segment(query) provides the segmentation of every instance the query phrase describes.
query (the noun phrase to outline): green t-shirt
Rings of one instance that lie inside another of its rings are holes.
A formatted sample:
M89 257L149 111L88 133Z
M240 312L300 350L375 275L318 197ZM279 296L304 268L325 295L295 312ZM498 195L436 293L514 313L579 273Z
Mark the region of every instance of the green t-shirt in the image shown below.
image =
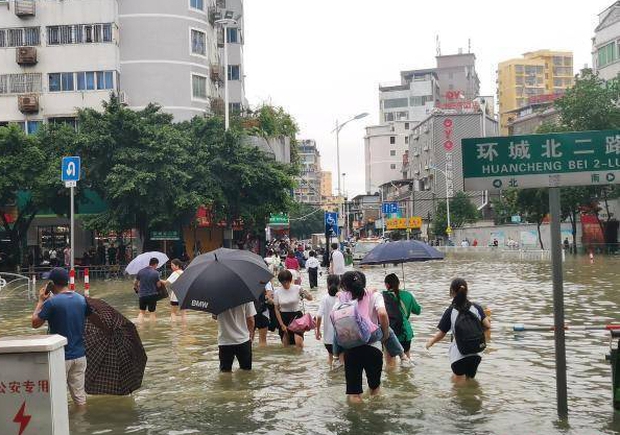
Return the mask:
M413 295L413 294L405 290L400 290L399 294L401 303L400 302L399 306L403 319L403 333L398 337L399 341L403 342L412 340L414 336L414 331L409 321L409 317L413 314L420 315L421 311L421 307ZM390 291L383 291L383 294L396 299L396 297L394 293Z

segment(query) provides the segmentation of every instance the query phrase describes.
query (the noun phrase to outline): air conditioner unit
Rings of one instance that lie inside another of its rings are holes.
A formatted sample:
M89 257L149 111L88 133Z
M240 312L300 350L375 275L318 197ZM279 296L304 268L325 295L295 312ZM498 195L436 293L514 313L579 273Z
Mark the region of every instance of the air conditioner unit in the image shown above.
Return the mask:
M18 95L18 107L21 113L37 113L39 110L39 101L37 95L29 94L31 95Z
M424 151L428 152L429 150L429 146L425 146L423 147L423 151Z
M118 94L118 99L120 104L127 106L129 104L127 95L124 91L120 91Z
M427 171L429 171L430 168L429 165L425 165L424 169Z
M18 47L16 51L16 62L21 65L35 65L37 62L37 51L36 47Z
M16 16L20 17L35 16L36 10L35 0L14 0L14 11Z

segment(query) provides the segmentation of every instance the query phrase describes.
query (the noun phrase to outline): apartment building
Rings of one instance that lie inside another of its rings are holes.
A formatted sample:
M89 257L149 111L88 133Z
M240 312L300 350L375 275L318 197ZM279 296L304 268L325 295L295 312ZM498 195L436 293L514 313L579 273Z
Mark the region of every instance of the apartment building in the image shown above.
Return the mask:
M234 20L237 23L226 28L226 39L227 45L226 49L228 62L228 93L230 113L235 114L241 113L249 107L245 94L245 78L243 56L244 58L244 19L243 0L217 0L218 10L221 17ZM224 59L223 33L224 27L218 30L219 51L220 59Z
M616 1L599 14L599 23L595 30L595 35L592 40L593 69L605 80L617 79L620 69L620 1Z
M563 94L565 90L574 84L573 55L570 51L539 50L533 52L525 53L522 58L510 59L499 64L497 74L497 90L499 105L501 134L508 134L508 124L515 116L513 111L527 105L532 96Z
M320 155L315 140L301 140L298 147L299 158L301 165L301 172L297 180L297 186L293 193L296 201L317 206L321 205L323 201L321 191L322 172L320 162Z
M426 117L430 112L439 96L439 87L437 75L434 71L430 70L401 71L401 82L398 84L387 84L379 86L379 96L380 118L381 122L401 121L420 121Z
M242 25L242 0L229 0L235 9L229 12L225 0L121 0L15 0L0 2L0 124L16 122L29 133L35 133L42 122L58 122L75 123L76 111L81 108L101 109L111 92L116 92L123 103L134 109L140 109L151 103L157 103L178 121L187 120L197 115L223 112L223 74L219 51L224 41L217 38L217 19L233 14ZM231 102L242 102L242 50L231 48L229 57L239 68L232 68L230 87ZM230 47L235 45L235 32L229 28Z

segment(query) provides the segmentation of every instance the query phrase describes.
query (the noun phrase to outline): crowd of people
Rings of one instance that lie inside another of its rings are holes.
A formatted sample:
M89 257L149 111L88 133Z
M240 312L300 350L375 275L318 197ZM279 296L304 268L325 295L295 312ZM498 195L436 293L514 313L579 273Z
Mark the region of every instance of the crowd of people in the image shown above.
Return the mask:
M303 268L294 252L289 250L283 260L273 249L266 254L265 262L274 275L257 301L237 306L215 316L218 328L219 366L221 372L231 372L235 358L242 370L252 370L252 345L258 330L258 346L266 345L269 331L277 331L282 346L303 349L306 332L312 332L316 340L321 340L325 347L327 364L332 370L344 366L347 398L352 402L361 402L363 392L363 377L365 373L371 396L379 393L384 362L389 368L399 361L402 367L411 367L411 345L415 335L409 316L421 314L422 308L412 293L402 288L397 274L387 274L384 280L385 290L377 291L367 288L365 273L345 268L343 255L338 245L333 244L325 278L328 292L320 299L318 311L314 316L305 313L304 301L312 301L317 294L301 285ZM51 286L41 289L32 318L32 326L37 328L48 322L50 333L58 333L68 338L65 354L69 389L75 405L85 405L84 376L86 365L83 333L87 316L96 325L102 324L89 309L85 298L67 288L69 278L65 269L57 268L50 273ZM451 332L454 338L449 348L449 357L454 378L458 382L475 377L485 345L485 329L490 329L490 322L481 306L468 301L468 284L463 279L455 279L448 290L452 301L438 323L438 332L426 342L427 350ZM183 273L183 263L178 258L171 261L172 274L164 280L159 276L157 259L153 258L135 277L134 287L138 297L140 323L149 312L150 321L154 321L161 288L169 286ZM321 266L314 251L308 249L308 259L304 258L311 289L317 289ZM179 310L178 298L170 291L171 316L185 318L185 310Z

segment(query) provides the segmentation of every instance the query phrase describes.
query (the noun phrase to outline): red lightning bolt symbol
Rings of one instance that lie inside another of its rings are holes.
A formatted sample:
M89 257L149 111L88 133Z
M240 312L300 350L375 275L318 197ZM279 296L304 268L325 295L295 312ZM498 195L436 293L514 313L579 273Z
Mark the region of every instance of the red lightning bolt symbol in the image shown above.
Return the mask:
M31 419L31 415L25 415L25 410L26 402L24 401L15 417L14 416L13 422L21 424L20 425L20 427L18 435L22 435L24 431L27 427Z

